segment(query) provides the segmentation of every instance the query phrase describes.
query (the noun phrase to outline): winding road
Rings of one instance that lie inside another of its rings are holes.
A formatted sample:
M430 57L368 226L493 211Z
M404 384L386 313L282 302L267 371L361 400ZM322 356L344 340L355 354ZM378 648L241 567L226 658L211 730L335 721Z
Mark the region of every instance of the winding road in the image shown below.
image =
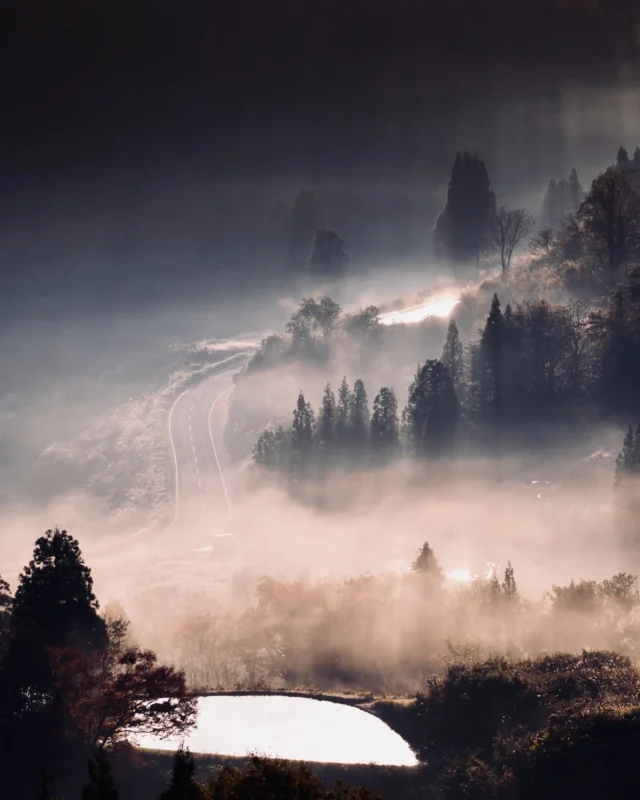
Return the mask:
M175 401L169 413L169 434L174 465L174 510L172 520L167 529L192 530L196 527L205 534L225 533L232 517L232 505L224 475L226 456L222 441L225 403L233 386L233 376L240 366L243 356L234 357L233 363L184 391Z

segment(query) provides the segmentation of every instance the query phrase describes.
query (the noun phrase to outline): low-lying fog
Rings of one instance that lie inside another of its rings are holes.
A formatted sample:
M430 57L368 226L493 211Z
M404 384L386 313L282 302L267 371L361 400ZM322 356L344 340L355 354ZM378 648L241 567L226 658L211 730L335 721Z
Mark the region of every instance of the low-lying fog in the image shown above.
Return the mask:
M49 486L35 479L53 441L67 442L67 459L84 458L83 448L90 449L97 460L113 435L122 439L126 460L135 460L139 431L145 431L166 462L166 404L157 404L154 426L144 411L135 428L124 425L122 416L145 397L154 397L179 372L193 368L195 350L176 362L174 344L233 338L247 351L265 331L280 330L294 303L280 297L265 297L263 302L223 306L153 309L139 314L18 324L5 335L21 345L3 363L13 391L3 397L5 500L2 515L3 574L14 586L20 568L27 563L35 538L49 526L65 527L79 538L103 607L124 609L137 640L184 664L184 631L198 619L250 613L262 602L256 595L262 577L326 586L341 581L368 573L406 575L421 545L428 540L453 591L479 576L501 575L509 561L513 564L520 593L535 601L541 600L543 591L582 578L601 580L630 567L614 544L612 530L612 484L614 456L619 448L619 431L612 426L592 426L589 438L540 429L541 453L524 451L422 467L403 462L373 472L357 470L328 479L322 490L338 499L333 511L319 511L276 485L252 485L247 459L232 462L225 453L222 466L234 509L229 529L234 543L230 551L206 551L216 527L209 519L166 531L172 502L170 483L158 488L153 502L166 511L150 523L144 502L133 503L125 516L114 513L109 492L76 478L77 484L65 482L74 472L45 472ZM387 323L399 314L408 322L425 316L424 308L444 321L455 310L459 291L435 281L431 299L408 305L409 311L388 311ZM289 408L303 387L317 408L325 377L308 378L296 372L289 377ZM398 295L382 283L357 297L360 306L386 291L389 300ZM438 357L442 333L438 327L424 356ZM368 367L370 400L384 380ZM400 409L406 401L406 383L396 385ZM111 472L110 482L127 481L127 472ZM402 603L389 613L394 619L409 612ZM233 342L220 344L222 357L233 351ZM410 376L415 365L392 362ZM417 281L409 275L403 283L408 290ZM258 401L263 390L258 380L254 394Z

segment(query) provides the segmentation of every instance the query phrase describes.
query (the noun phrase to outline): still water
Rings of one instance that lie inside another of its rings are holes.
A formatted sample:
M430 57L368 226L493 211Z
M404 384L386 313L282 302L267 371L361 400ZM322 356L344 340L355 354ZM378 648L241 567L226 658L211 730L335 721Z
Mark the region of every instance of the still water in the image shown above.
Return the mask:
M418 763L408 744L379 718L352 706L307 698L279 696L254 696L245 695L200 697L197 725L181 742L194 753L242 756L253 753L294 760L356 764L376 763L381 765L412 766ZM139 747L166 750L176 750L182 740L178 737L164 740L149 736L138 736L135 741Z

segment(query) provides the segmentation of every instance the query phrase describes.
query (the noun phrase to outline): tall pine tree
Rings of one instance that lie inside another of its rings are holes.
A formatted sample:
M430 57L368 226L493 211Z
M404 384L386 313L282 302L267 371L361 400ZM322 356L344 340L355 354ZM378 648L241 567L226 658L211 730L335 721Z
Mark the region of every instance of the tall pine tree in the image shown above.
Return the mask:
M373 405L373 413L371 419L370 432L372 455L375 463L386 463L399 452L399 422L397 410L397 401L393 388L383 387L375 398Z
M460 399L462 396L462 384L464 368L463 353L463 349L459 334L457 325L454 319L451 319L448 327L446 340L443 349L441 360L444 365L447 369L451 378L455 391Z
M336 399L329 383L327 383L324 392L321 405L318 416L316 432L319 447L322 453L328 456L334 448L336 433Z
M439 256L462 268L472 263L478 264L495 210L495 200L485 163L476 155L459 152L455 158L448 189L446 206L438 219L434 233L434 245Z
M458 401L449 373L441 361L427 360L423 366L418 369L410 386L408 403L403 412L403 425L408 449L414 456L434 456L446 453L452 447L459 414Z
M497 292L493 297L490 312L482 335L480 348L483 366L482 385L482 411L484 418L494 424L498 424L502 421L503 405L503 352L505 335L504 320Z
M357 379L354 384L354 388L350 400L348 424L349 437L351 444L351 452L358 459L363 458L368 450L369 439L370 419L367 394L362 379Z
M293 416L293 421L290 433L291 450L293 459L298 467L303 468L308 465L311 455L315 426L315 416L310 404L305 401L304 394L300 391L296 407Z

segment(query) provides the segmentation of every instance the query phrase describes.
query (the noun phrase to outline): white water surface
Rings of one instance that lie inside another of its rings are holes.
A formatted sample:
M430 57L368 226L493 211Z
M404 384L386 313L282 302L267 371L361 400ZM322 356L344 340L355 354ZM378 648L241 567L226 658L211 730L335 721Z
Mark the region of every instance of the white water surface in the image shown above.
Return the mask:
M144 749L176 750L181 743L193 753L243 757L253 753L292 760L350 764L375 764L399 766L414 766L417 761L407 742L377 717L349 705L300 697L243 695L201 697L198 701L198 721L196 727L183 738L160 739L152 736L137 736L134 743Z

